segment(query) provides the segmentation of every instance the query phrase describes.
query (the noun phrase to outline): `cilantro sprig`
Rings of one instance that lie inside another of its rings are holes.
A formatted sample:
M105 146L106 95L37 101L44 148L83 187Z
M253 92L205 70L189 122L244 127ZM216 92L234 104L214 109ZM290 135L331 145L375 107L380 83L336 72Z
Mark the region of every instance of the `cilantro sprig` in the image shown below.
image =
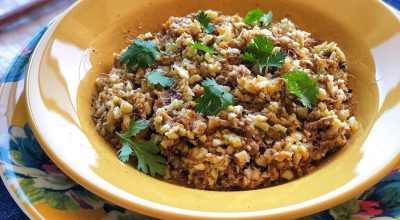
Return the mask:
M270 11L266 14L264 14L261 20L262 26L264 26L268 27L272 25L272 19L273 15L272 11Z
M154 137L149 140L133 140L132 137L134 137L138 134L143 130L149 126L149 121L145 120L138 120L140 121L131 122L129 128L126 132L122 133L115 132L120 139L122 147L118 152L118 157L122 162L126 162L132 154L136 155L138 162L137 169L148 175L149 171L151 176L156 176L156 174L163 176L165 175L165 170L166 162L164 158L157 154L161 151L157 145Z
M201 26L204 30L206 33L210 33L214 32L215 27L214 26L211 21L211 18L203 11L201 11L201 12L197 14L196 18L199 22Z
M204 89L203 95L195 100L196 104L195 111L201 113L205 114L214 115L218 113L219 111L224 110L228 108L228 106L232 105L234 100L233 95L225 91L214 79L208 78L205 80L203 80L202 85Z
M267 27L271 25L272 23L272 19L273 15L272 11L270 11L266 14L260 9L256 9L254 10L250 10L244 18L244 23L254 26L259 24L264 27Z
M212 55L213 54L217 51L216 50L214 47L210 46L203 45L197 42L192 42L194 43L189 43L189 45L193 47L193 48L204 52L204 53L208 53Z
M124 65L125 64L130 67L148 68L149 67L154 64L156 58L160 55L160 51L156 44L152 41L148 41L134 40L132 43L122 55L120 61L120 65Z
M244 23L250 25L254 24L256 20L257 21L260 20L263 16L264 14L262 10L260 9L256 9L254 10L250 10L247 14L243 19Z
M257 35L253 41L248 45L247 50L241 57L245 60L257 64L261 74L264 67L280 67L283 63L286 56L285 52L280 51L272 55L272 51L274 48L273 42L262 35Z
M306 72L300 71L293 71L286 73L283 77L286 81L287 89L301 99L300 100L305 107L312 108L312 106L316 105L317 101L317 97L319 92L319 88L317 83L319 79L320 73L318 74L316 78L311 78Z
M160 70L156 70L156 71L151 72L146 75L147 78L150 83L154 85L158 85L157 84L163 87L165 87L172 86L174 81L173 82L173 78L169 77L166 76L161 73Z

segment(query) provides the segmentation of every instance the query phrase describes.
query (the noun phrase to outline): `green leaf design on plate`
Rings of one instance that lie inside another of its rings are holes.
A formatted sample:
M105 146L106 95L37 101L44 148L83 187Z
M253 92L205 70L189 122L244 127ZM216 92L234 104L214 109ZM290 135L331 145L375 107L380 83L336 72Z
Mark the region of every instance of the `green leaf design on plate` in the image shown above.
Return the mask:
M52 207L57 209L64 210L72 211L80 209L80 208L79 204L72 199L67 195L62 193L54 192L49 192L45 191L44 195L47 201L46 202Z
M77 210L80 208L79 204L75 201L69 196L64 193L66 192L51 191L41 188L36 188L33 179L23 179L20 181L20 185L24 193L26 202L29 202L33 204L47 203L52 207L57 209L64 210L72 211Z
M352 214L356 213L360 209L359 205L359 201L355 198L352 199L330 209L330 214L335 217L336 220L348 220Z

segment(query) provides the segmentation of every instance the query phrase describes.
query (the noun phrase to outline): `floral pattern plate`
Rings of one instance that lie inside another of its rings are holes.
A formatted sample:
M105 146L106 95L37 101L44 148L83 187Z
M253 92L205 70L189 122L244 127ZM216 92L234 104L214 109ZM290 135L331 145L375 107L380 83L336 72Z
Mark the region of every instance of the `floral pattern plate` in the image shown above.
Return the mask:
M0 175L9 191L23 211L31 218L38 219L146 219L153 218L126 210L102 199L79 185L58 169L41 148L33 134L27 120L23 87L26 69L33 51L42 36L49 27L45 27L33 38L15 59L0 81ZM371 188L358 197L332 208L301 219L307 220L360 219L400 219L400 169L397 169Z

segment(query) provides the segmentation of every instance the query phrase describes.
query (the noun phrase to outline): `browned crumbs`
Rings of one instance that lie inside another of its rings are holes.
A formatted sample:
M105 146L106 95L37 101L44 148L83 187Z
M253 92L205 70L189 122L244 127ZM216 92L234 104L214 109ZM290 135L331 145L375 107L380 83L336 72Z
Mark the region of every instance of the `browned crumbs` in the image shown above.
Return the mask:
M115 148L121 148L120 140L115 133L127 131L132 120L148 119L151 124L142 137L147 138L156 136L161 155L166 159L165 175L163 179L198 189L223 190L244 190L271 186L292 180L313 170L318 162L329 154L343 147L358 128L358 124L350 109L351 92L348 86L348 76L345 55L335 42L324 42L311 38L309 33L301 30L292 22L285 18L278 22L266 27L252 26L244 23L243 18L238 15L228 16L210 10L205 12L216 29L211 33L206 33L202 28L194 13L183 17L170 17L158 33L147 33L139 35L134 39L154 42L161 52L153 65L145 69L118 64L121 55L115 54L114 66L109 73L101 73L96 80L98 92L95 97L93 119L100 134ZM285 52L286 56L281 67L267 67L261 73L256 70L254 64L243 60L241 56L257 35L261 35L273 42L274 46L272 53ZM204 89L201 83L208 78L214 79L226 91L234 96L234 104L214 115L200 113L195 111L196 99L203 95ZM283 75L291 71L302 71L314 78L323 70L317 81L319 89L316 104L311 108L304 107L301 101L288 91L286 82ZM164 75L173 79L174 85L167 87L153 86L145 76L156 69L161 70ZM204 53L189 45L194 42L213 47L217 50L214 54Z

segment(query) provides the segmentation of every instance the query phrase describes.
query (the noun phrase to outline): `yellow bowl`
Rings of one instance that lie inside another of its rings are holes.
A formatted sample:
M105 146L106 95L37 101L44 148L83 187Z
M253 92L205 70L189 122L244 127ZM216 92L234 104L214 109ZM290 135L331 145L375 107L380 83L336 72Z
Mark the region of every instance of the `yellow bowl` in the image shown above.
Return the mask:
M168 0L118 0L83 0L69 9L62 18L54 24L38 46L30 65L26 81L26 94L31 126L41 145L55 163L72 178L86 188L112 202L132 210L156 217L176 219L208 218L243 219L249 218L276 219L293 218L313 213L345 201L370 187L386 174L399 162L400 140L397 124L400 120L400 19L380 1L338 0L303 1L289 0L284 1L272 0ZM318 170L304 177L289 183L269 188L248 191L228 192L215 192L192 189L170 184L150 177L119 161L114 150L97 133L90 118L90 102L95 89L94 80L98 73L110 71L113 52L118 52L128 44L127 39L139 33L157 30L168 17L182 15L202 9L213 9L229 14L239 13L243 15L250 9L273 10L275 21L287 16L304 30L311 32L314 37L337 42L347 55L350 74L355 75L351 83L355 96L355 113L363 128L351 139L349 144Z

